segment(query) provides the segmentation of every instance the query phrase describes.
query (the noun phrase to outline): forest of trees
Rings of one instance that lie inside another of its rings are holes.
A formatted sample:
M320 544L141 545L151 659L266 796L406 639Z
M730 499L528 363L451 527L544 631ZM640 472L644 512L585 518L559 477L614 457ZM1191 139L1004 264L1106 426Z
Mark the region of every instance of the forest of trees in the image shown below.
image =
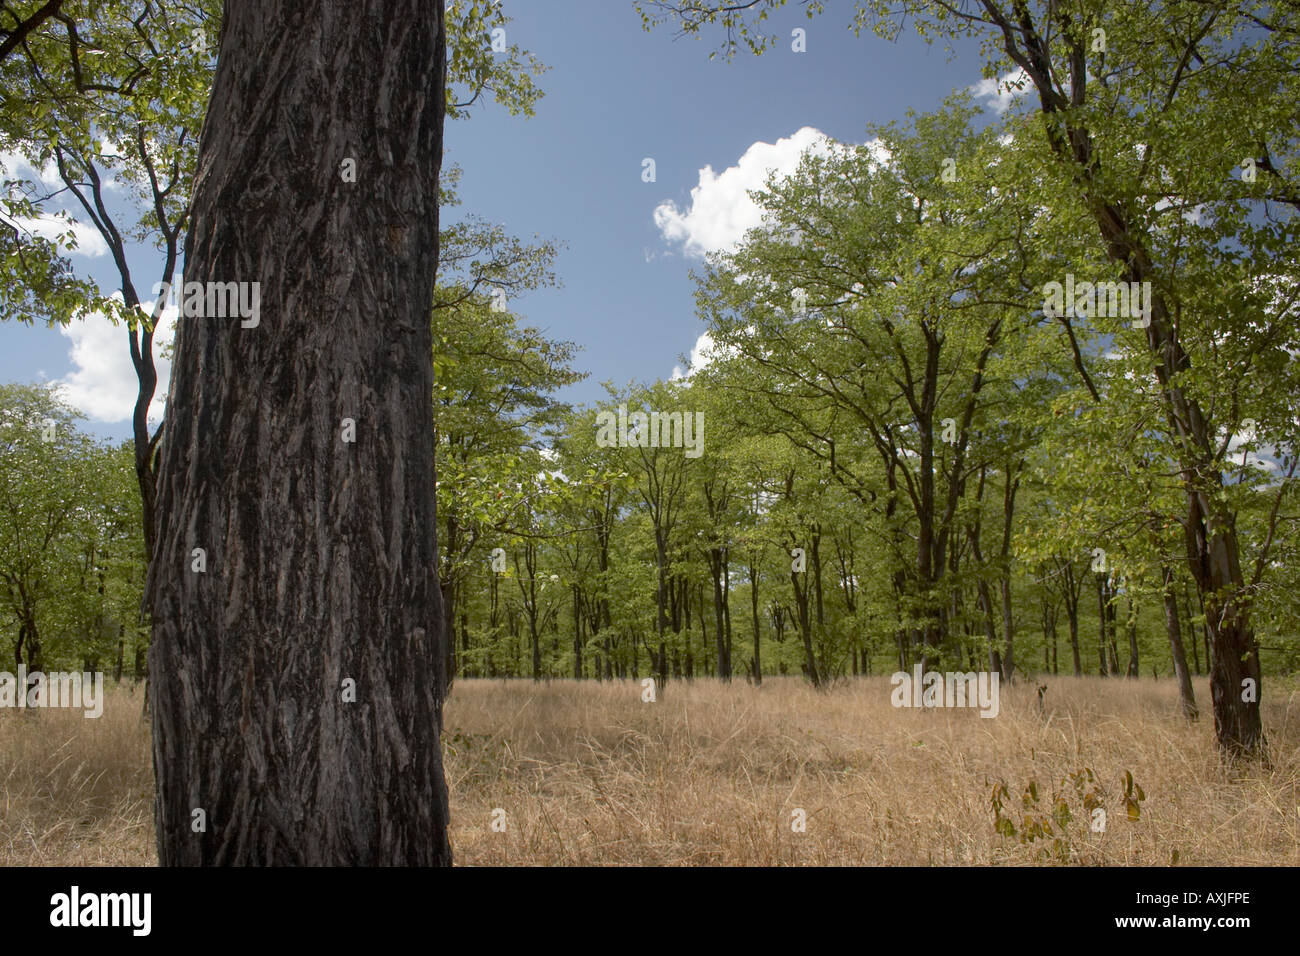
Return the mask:
M437 738L440 704L457 677L656 679L802 677L813 683L913 668L1177 678L1188 718L1212 712L1220 746L1232 754L1264 749L1258 702L1268 677L1300 664L1296 487L1300 442L1300 142L1300 10L1261 2L871 2L856 6L857 28L981 35L991 78L1019 67L1030 108L992 117L959 93L934 110L812 154L758 196L765 223L694 275L708 358L676 380L608 385L602 403L573 408L560 393L584 377L578 344L553 339L509 306L516 294L555 283L556 243L523 241L471 215L446 223L458 176L441 165L444 109L424 109L428 89L456 120L482 97L530 113L540 64L515 47L494 52L489 34L505 17L495 3L391 2L387 20L420 30L369 29L364 4L236 1L221 3L27 3L33 22L0 35L0 144L59 174L58 190L11 187L0 199L6 223L33 216L58 193L72 196L111 249L121 282L110 294L76 273L55 244L13 227L0 230L0 311L10 320L66 323L91 307L118 317L140 382L131 443L115 448L90 440L50 388L12 384L0 391L0 627L16 661L106 669L123 679L151 674L160 853L165 862L373 860L365 828L384 820L392 860L446 863L446 847L427 837L447 811L436 750L402 788L385 787L412 741ZM186 281L262 283L261 330L199 320L180 321L165 425L150 432L146 413L156 390L147 284L171 281L183 259ZM711 32L728 53L772 44L761 25L779 1L732 4L642 2L648 27ZM298 693L296 720L332 741L320 767L290 767L283 744L295 731L266 696L242 686L252 673ZM265 825L218 844L185 833L196 787L214 811ZM314 689L366 672L386 703L354 721ZM348 71L345 98L312 58L313 30L325 31ZM136 189L136 219L118 222L103 196L107 172ZM156 271L134 276L124 250L129 239L156 246ZM316 802L306 819L277 817L309 776ZM222 765L268 773L256 798ZM269 33L291 38L273 64L254 55ZM1210 673L1213 700L1195 700L1190 676ZM188 573L195 548L205 549L205 578ZM256 105L264 87L280 98L275 112Z

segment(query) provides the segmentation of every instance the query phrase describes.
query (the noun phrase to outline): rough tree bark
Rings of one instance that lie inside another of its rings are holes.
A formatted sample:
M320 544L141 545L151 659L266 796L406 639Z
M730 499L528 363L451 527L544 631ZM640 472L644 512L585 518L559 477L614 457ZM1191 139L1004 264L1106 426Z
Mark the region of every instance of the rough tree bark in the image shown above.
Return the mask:
M236 318L190 317L179 320L158 483L157 548L150 570L156 832L162 865L449 865L446 792L440 750L443 619L437 578L430 322L438 249L438 193L445 100L445 32L442 0L227 0L214 85L200 146L185 269L187 282L260 282L260 313L255 327ZM346 442L343 419L355 420L355 442ZM206 571L194 571L197 548L206 551ZM355 182L342 175L347 159L356 160Z

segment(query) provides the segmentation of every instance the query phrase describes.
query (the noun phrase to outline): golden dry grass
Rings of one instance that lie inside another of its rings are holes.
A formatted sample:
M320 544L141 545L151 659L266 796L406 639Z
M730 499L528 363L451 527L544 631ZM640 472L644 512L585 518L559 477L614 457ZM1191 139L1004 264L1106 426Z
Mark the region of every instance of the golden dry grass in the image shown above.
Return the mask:
M154 865L153 779L147 722L141 718L143 690L107 688L102 717L86 719L81 710L0 711L0 864L68 866L106 865Z
M447 706L445 743L455 857L459 865L647 864L652 865L876 865L1081 863L1119 865L1168 865L1177 850L1179 865L1300 865L1300 694L1294 682L1266 681L1265 721L1273 758L1271 768L1229 772L1219 765L1209 714L1190 728L1180 719L1173 682L1048 678L1046 716L1039 713L1033 684L1003 688L1000 716L987 720L971 710L898 710L890 706L887 678L846 681L819 693L795 678L769 679L762 685L672 682L655 704L645 704L636 683L460 681ZM116 690L100 720L84 720L78 712L0 713L0 864L152 864L151 767L139 697ZM1108 818L1105 833L1092 833L1078 792L1068 783L1063 792L1074 818L1050 838L1029 843L995 833L990 794L999 782L1011 792L1003 812L1022 830L1022 794L1033 780L1041 802L1029 811L1050 818L1053 798L1068 774L1089 768ZM1138 821L1129 821L1123 803L1125 770L1145 792ZM806 832L792 832L793 809L806 811ZM490 827L497 808L505 811L505 832ZM1197 681L1198 703L1208 708L1208 684Z

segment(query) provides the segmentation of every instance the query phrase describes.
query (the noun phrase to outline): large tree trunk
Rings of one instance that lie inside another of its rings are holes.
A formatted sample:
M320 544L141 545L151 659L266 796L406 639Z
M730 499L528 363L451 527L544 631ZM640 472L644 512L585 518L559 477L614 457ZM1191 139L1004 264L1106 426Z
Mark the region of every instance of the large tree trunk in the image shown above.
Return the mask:
M442 0L227 0L214 85L200 146L185 269L186 282L260 282L260 322L248 328L237 318L183 318L178 326L158 484L157 549L149 573L154 625L150 661L158 855L162 865L448 865L447 800L440 751L443 619L437 578L430 310L435 280L446 58ZM356 160L355 183L339 174L346 159ZM355 442L344 443L343 419L355 420ZM206 571L193 571L192 553L205 549Z

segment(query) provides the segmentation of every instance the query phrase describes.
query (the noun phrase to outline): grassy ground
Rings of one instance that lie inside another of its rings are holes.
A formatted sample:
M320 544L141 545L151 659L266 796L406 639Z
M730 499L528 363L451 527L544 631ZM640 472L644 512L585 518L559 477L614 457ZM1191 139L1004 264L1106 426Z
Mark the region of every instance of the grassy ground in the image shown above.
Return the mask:
M981 719L975 711L893 709L886 677L844 682L820 694L794 678L770 679L759 689L745 684L673 683L648 705L635 683L458 681L447 707L445 745L455 858L459 865L661 864L666 865L1087 863L1141 865L1227 865L1300 865L1300 689L1276 680L1266 682L1265 719L1273 766L1229 773L1218 764L1210 715L1190 727L1180 719L1172 681L1047 677L1046 708L1040 713L1033 684L1003 689L1000 716ZM152 779L147 727L140 717L140 694L113 690L102 719L85 720L79 712L0 713L0 865L153 864ZM1126 772L1133 776L1137 820L1126 810ZM991 797L1000 784L1005 790L999 834ZM1103 833L1090 827L1096 802L1107 812ZM1208 709L1208 684L1197 681L1197 702ZM1052 829L1025 842L1036 821Z

